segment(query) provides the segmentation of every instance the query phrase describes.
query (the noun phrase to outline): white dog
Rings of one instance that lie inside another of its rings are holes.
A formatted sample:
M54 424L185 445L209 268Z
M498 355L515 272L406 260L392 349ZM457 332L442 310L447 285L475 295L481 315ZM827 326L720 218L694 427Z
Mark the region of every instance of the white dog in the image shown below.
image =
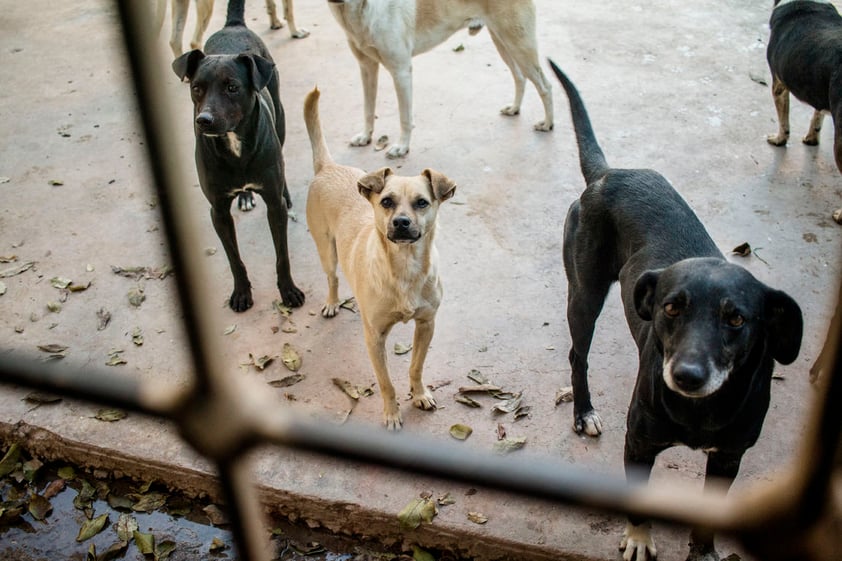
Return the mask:
M535 86L544 104L545 118L533 127L539 131L550 131L553 127L553 108L550 85L539 65L535 34L535 8L532 0L511 0L504 1L468 0L328 0L332 13L346 32L349 45L360 66L363 85L365 110L364 130L351 139L352 146L363 146L372 142L379 63L392 75L397 93L401 124L400 142L390 148L386 155L394 159L408 154L412 128L412 57L435 47L459 30L467 27L473 35L486 25L498 51L512 73L515 83L515 100L500 111L505 115L517 115L520 109L527 77Z

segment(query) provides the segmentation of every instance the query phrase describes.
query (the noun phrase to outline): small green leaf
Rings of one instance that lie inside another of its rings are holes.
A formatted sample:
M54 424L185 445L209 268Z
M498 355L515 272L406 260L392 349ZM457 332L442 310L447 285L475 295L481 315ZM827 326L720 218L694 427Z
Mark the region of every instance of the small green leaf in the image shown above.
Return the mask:
M136 307L140 307L142 303L146 297L143 288L138 286L129 290L127 294L128 300L131 306Z
M162 561L168 558L171 553L176 549L176 542L169 540L165 540L155 545L155 549L154 556L155 561Z
M51 286L58 289L66 289L71 285L72 281L71 279L63 277L57 277L52 278L50 282Z
M65 466L57 469L57 475L62 479L68 481L75 479L76 475L75 470L72 466Z
M470 436L472 432L472 428L466 425L460 424L455 424L450 427L449 432L452 437L458 440L466 440Z
M398 515L401 529L405 531L412 530L419 527L422 522L432 523L433 519L437 513L435 502L430 499L416 498L411 501Z
M472 369L467 375L467 377L478 384L486 384L490 383L487 377L483 375L480 371L476 369Z
M493 450L494 452L500 454L506 454L522 448L526 442L526 437L519 437L515 438L505 438L494 443Z
M105 527L108 521L108 513L105 513L91 520L88 520L83 523L76 538L76 542L82 542L87 540L101 532Z
M413 561L436 561L434 556L425 550L416 545L412 544L413 556Z
M409 353L412 349L412 345L405 345L399 342L394 344L394 353L397 355L403 355Z
M135 530L133 533L133 537L136 545L141 554L146 555L150 555L154 554L154 536L151 534L146 534Z
M139 512L151 512L162 508L166 503L167 497L165 494L156 492L151 492L139 497L136 503L132 506L132 510Z
M127 412L117 409L99 409L94 418L101 421L108 422L113 422L121 420L127 417Z
M125 496L109 493L107 497L107 501L110 507L116 510L131 510L134 503L131 499Z
M20 447L17 443L13 443L10 447L0 462L0 477L4 477L16 469L20 456L21 451Z
M283 347L281 358L284 365L289 371L295 372L299 370L302 362L299 354L289 343L285 343Z

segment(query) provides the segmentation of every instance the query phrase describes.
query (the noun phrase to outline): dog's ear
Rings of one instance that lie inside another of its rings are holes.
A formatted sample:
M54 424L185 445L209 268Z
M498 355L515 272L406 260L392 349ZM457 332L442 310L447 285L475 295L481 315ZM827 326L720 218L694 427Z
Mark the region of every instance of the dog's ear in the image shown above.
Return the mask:
M367 199L370 199L372 193L380 193L384 189L386 180L387 177L392 174L392 170L386 167L370 173L360 178L357 183L359 193Z
M781 291L770 289L766 297L768 343L775 361L785 365L792 363L798 356L801 344L803 331L803 321L801 309L795 301L788 295Z
M191 80L201 60L205 58L206 55L199 49L195 49L181 55L172 62L172 68L176 75L183 81L186 79Z
M453 196L457 187L456 183L437 171L427 168L421 173L429 180L435 199L440 202L444 202Z
M248 69L251 81L256 91L260 91L265 88L274 75L275 64L269 60L259 55L241 54L237 57Z
M655 295L657 285L661 270L651 270L643 273L638 279L635 285L634 292L634 304L639 317L645 321L650 321L654 318Z

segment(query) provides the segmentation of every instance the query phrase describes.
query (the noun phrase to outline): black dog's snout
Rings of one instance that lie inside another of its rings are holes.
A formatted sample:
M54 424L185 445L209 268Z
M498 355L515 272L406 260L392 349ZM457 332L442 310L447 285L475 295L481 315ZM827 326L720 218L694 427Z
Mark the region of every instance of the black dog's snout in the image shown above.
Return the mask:
M210 127L213 123L213 115L209 112L205 111L200 113L195 119L197 124L201 127Z
M401 230L405 230L409 229L412 223L411 219L405 216L398 216L393 219L393 225L396 229Z
M680 362L675 364L672 370L672 376L675 382L681 390L689 392L697 391L703 387L707 381L707 376L705 368L701 365L694 363L688 363Z

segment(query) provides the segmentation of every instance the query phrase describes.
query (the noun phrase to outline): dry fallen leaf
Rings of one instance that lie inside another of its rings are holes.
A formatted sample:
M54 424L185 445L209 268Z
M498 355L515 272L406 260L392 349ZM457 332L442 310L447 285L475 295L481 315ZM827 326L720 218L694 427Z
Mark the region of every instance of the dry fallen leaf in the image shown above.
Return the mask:
M299 370L302 362L299 354L289 343L285 343L283 347L281 358L284 365L288 370L295 372Z
M399 342L394 344L394 353L397 355L403 355L409 353L412 349L412 345L405 345Z
M136 286L129 290L127 294L128 300L131 306L136 307L140 307L142 303L146 298L143 288L139 286Z
M111 318L111 313L104 308L100 308L96 314L98 321L97 330L100 331L104 330L110 322Z
M144 339L142 331L140 327L135 327L131 335L133 344L137 346L142 346L144 342Z
M233 333L236 330L237 326L236 324L231 324L233 325L230 325L224 330L223 335L229 335Z
M483 524L487 523L488 519L484 514L477 512L472 511L467 513L468 520L477 524Z
M470 436L472 432L472 428L469 426L461 424L455 424L450 427L449 432L452 437L458 440L466 440Z
M405 531L416 529L424 522L431 523L437 512L436 504L432 499L415 498L398 514L401 529Z
M380 151L386 148L389 143L389 139L387 135L381 135L377 140L374 147L374 151Z
M572 386L568 386L557 390L555 398L555 404L556 406L563 402L573 402L573 391Z
M121 420L127 417L127 412L117 409L99 409L94 418L101 421L109 422L113 422Z
M459 393L477 393L488 392L501 391L500 387L493 384L486 383L484 384L480 384L473 386L467 386L459 387L458 390Z
M493 447L493 452L500 454L505 454L523 448L526 441L526 437L519 437L515 438L506 438L495 443Z
M742 257L746 257L750 255L752 251L750 246L748 242L745 242L732 249L732 253Z
M473 408L480 408L481 404L467 395L461 394L457 394L454 399L458 402Z
M446 506L450 505L455 504L456 500L452 497L450 492L448 492L443 495L439 496L437 500L437 504L441 506Z
M473 369L467 374L467 377L478 384L488 384L490 383L487 377L482 374L479 370Z
M85 521L82 525L76 539L77 542L83 542L101 532L105 527L108 521L108 512L90 520Z
M496 412L505 413L510 413L514 412L521 407L521 392L515 394L512 398L497 404L492 407L492 411Z
M497 427L497 440L501 440L505 439L506 435L506 430L503 424L498 422Z
M279 388L292 386L302 381L306 377L302 374L295 374L283 378L279 380L268 381L268 384L273 387Z
M254 365L257 369L261 371L265 369L275 358L267 355L263 355L259 357L255 357L252 353L249 353L250 364Z
M35 265L35 261L27 261L29 262L24 262L12 267L0 271L0 278L6 278L18 275L30 269Z

